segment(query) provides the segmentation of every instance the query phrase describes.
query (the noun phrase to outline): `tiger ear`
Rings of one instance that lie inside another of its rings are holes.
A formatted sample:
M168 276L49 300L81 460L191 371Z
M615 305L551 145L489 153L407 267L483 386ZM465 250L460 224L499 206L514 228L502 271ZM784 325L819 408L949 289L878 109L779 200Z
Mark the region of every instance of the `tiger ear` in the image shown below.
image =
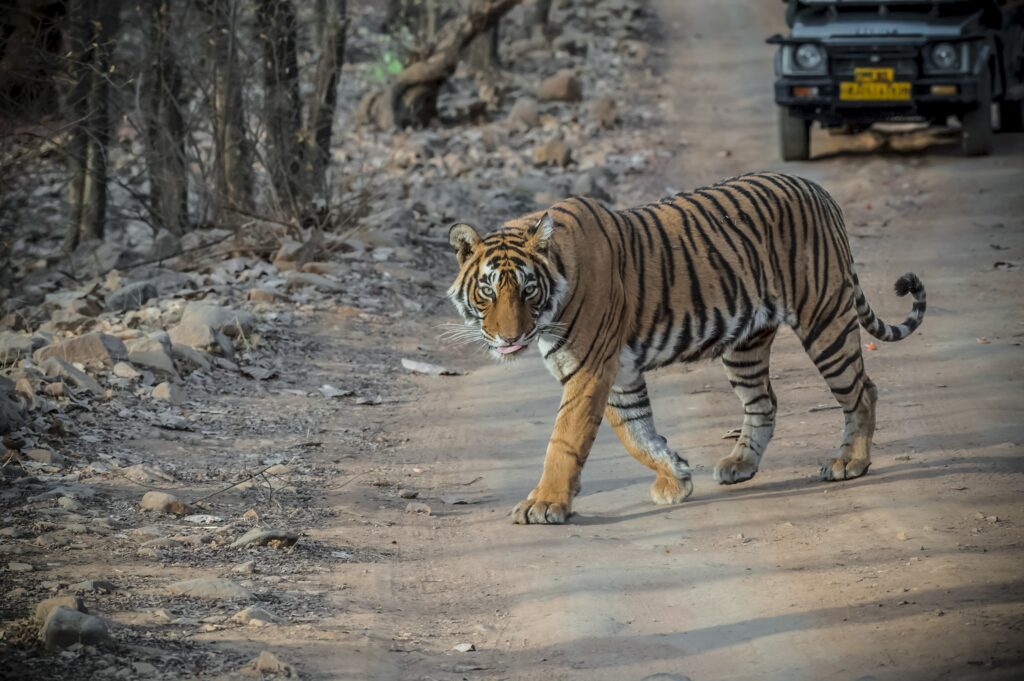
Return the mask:
M555 223L549 213L545 212L541 218L534 225L527 229L527 239L528 245L539 251L546 250L555 227Z
M467 260L473 249L481 240L479 234L473 226L465 223L456 223L451 226L449 232L449 243L455 251L458 262L461 266Z

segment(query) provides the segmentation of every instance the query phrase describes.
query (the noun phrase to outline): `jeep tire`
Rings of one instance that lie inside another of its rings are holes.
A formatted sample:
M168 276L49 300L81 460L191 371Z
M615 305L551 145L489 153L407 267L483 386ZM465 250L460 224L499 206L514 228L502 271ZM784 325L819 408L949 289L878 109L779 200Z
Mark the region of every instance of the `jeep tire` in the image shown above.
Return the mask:
M984 156L990 154L993 133L991 112L992 108L991 85L988 71L986 68L982 73L978 91L978 99L974 107L964 114L962 121L962 148L965 156Z
M999 102L1000 132L1024 132L1024 100L1010 100L1006 99Z
M778 123L779 128L780 154L783 161L808 161L810 149L810 122L787 107L780 107Z

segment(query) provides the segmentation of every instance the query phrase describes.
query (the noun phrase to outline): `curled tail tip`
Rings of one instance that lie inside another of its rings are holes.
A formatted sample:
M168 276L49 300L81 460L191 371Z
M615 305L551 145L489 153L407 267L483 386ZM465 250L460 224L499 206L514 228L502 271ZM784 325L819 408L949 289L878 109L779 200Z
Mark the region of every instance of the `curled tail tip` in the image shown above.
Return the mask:
M901 297L905 296L909 293L917 297L919 293L923 291L923 284L915 273L906 273L899 278L895 284L895 289L896 295Z

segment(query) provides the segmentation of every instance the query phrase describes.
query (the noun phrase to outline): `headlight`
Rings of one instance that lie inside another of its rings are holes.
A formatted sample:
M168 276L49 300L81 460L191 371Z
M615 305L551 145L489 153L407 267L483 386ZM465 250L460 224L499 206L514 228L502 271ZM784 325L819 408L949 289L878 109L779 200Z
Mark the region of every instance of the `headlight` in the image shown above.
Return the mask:
M801 69L811 71L819 69L822 65L824 61L824 57L823 50L817 44L801 44L795 51L795 61L797 66Z
M827 70L827 54L824 48L817 44L806 43L798 45L786 45L782 51L782 75L794 75L798 76L817 75L825 75Z
M951 43L940 43L933 46L930 53L930 58L933 65L939 69L946 70L951 70L956 68L959 64L959 57L957 49Z
M929 73L963 73L967 71L970 59L970 46L966 42L957 44L946 42L934 44L927 48L924 54L924 72Z

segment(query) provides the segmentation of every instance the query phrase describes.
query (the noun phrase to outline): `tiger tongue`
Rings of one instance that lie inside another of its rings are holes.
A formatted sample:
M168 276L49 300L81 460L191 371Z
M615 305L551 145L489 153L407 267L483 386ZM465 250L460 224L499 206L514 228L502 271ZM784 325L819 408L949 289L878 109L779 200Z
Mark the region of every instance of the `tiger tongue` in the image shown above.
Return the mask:
M517 344L512 345L500 346L493 348L498 352L502 354L510 354L521 350L525 346Z

